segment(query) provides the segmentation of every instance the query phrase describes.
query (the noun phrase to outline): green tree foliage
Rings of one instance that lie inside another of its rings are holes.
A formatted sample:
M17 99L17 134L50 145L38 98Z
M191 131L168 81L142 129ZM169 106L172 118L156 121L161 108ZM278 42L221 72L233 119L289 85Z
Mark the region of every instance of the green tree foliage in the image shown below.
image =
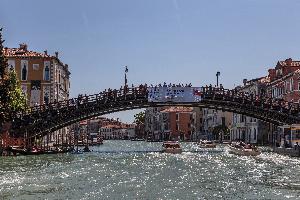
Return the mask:
M135 121L134 119L134 123L139 124L144 124L145 122L145 111L142 111L134 115Z
M2 28L0 28L0 78L1 80L4 76L5 78L6 72L7 62L4 55L3 50L3 46L4 40L2 40Z
M19 81L17 78L16 72L13 70L9 70L9 72L7 82L6 84L8 88L8 101L9 101L8 105L8 109L11 114L14 114L19 112L25 110L27 106L26 101L26 97L23 92Z
M0 128L4 122L10 121L15 114L22 111L26 109L26 96L23 94L19 80L17 78L15 71L13 70L8 69L8 64L3 52L3 44L2 35L1 33L2 29L0 29Z

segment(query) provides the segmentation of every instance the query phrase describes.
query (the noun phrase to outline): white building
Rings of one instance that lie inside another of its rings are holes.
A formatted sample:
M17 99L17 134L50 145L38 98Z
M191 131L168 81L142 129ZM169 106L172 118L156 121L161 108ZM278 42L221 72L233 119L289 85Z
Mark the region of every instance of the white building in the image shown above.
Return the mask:
M243 115L233 113L233 121L230 132L230 140L239 140L254 144L259 143L266 143L268 140L269 128L269 124L257 119ZM259 95L263 95L265 92L265 85L267 81L267 77L261 77L263 78L259 78L251 80L250 81L244 80L244 85L242 86L237 87L237 91L243 92L254 95L254 96Z

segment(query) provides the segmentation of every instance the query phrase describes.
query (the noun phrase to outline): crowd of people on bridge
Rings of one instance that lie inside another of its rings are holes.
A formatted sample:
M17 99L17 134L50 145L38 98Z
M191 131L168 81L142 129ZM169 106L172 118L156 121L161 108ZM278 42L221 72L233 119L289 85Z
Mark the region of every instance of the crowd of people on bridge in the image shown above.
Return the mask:
M201 88L202 99L206 99L213 98L216 100L222 100L229 101L238 102L242 104L251 104L262 107L266 109L270 109L286 113L292 114L296 114L300 112L299 104L295 104L291 102L287 102L282 99L274 99L263 94L257 95L247 92L241 92L235 89L233 90L225 90L221 83L219 87L207 85ZM119 90L110 88L99 93L94 95L83 95L81 94L76 98L71 99L63 101L50 103L39 106L35 106L35 110L36 109L47 106L51 108L59 108L63 106L69 106L80 105L86 103L103 100L105 104L109 101L116 101L122 98L131 96L131 98L145 97L148 92L148 84L139 84L141 85L128 87L129 85L121 86ZM192 84L168 84L165 82L162 84L154 85L150 85L150 87L192 87Z
M211 99L223 101L228 102L237 102L241 104L248 104L265 109L269 109L289 114L296 115L300 113L300 109L299 104L294 104L290 102L287 102L281 99L275 99L268 97L265 94L257 95L247 92L241 92L235 89L231 90L226 89L221 85L218 87L210 85L203 86L205 87L200 87L201 95L202 99ZM58 109L62 107L77 106L77 107L84 104L99 102L105 104L112 101L126 100L132 99L143 98L147 98L148 90L148 84L141 84L137 86L132 85L131 87L127 86L129 85L121 86L119 90L110 88L99 93L94 95L83 95L81 94L76 98L71 99L63 101L50 103L34 107L36 111L41 110L39 111L50 109ZM192 84L168 84L164 82L163 84L154 85L150 85L150 87L192 87Z

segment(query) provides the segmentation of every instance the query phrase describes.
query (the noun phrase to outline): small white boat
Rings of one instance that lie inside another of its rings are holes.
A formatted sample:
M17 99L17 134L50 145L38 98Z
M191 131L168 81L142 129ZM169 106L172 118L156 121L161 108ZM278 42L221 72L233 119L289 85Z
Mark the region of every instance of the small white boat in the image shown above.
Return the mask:
M175 141L167 141L163 143L163 148L164 148L163 152L166 153L170 153L177 154L182 153L182 150L180 146L179 142Z
M243 146L236 143L232 143L234 144L228 145L229 149L229 153L232 153L237 155L248 156L256 156L261 154L261 151L257 149L257 148L250 145L247 145Z
M216 144L212 141L205 140L201 140L198 144L199 147L202 148L216 148Z

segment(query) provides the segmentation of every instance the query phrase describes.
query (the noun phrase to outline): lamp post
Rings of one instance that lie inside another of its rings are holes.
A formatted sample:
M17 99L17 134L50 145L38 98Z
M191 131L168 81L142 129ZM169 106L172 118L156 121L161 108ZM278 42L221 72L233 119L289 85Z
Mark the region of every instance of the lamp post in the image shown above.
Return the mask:
M123 86L127 86L127 78L128 68L129 67L125 66L125 85Z
M216 74L217 80L217 88L219 85L219 79L220 73L219 70Z

